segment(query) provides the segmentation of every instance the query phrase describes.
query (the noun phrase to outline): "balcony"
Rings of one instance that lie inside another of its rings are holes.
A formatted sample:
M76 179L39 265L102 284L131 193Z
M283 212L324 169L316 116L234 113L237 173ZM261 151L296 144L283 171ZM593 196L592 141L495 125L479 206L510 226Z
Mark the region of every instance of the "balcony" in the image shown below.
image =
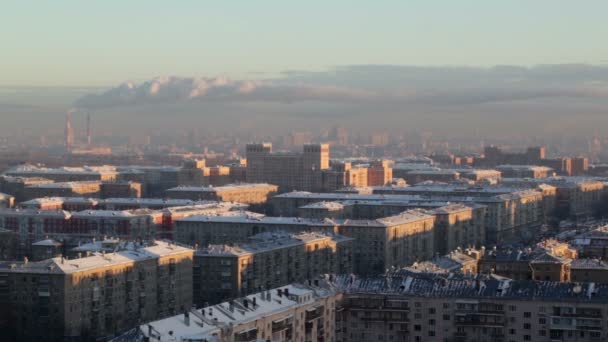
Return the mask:
M312 309L307 309L306 311L305 320L307 321L311 321L320 318L323 314L324 307L323 306L319 306L319 307Z
M466 316L461 316L456 318L455 324L462 326L474 326L495 327L504 327L505 323L504 319L496 320L481 320L478 315L468 315Z
M273 321L272 324L272 332L274 333L286 330L292 328L293 324L293 320L288 318L277 321Z
M408 323L409 321L408 317L404 315L392 315L389 313L381 313L379 314L373 315L360 317L361 321L374 322L382 322L403 323Z
M255 328L249 330L234 334L234 341L237 342L252 342L257 341L257 329Z

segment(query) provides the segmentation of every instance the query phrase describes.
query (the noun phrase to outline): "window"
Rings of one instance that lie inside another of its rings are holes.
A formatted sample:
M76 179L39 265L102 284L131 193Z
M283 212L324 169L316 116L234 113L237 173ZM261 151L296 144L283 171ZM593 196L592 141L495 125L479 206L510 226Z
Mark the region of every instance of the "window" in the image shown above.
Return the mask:
M414 325L414 331L421 331L421 325Z
M531 312L524 312L524 318L530 318L531 316Z
M448 321L449 321L451 317L449 316L451 315L444 314L443 316L443 320Z
M523 329L530 330L531 328L531 324L529 323L524 323L523 327L525 328Z
M436 311L435 308L429 308L428 311L429 314L435 314Z
M546 319L544 318L539 318L539 321L538 319L539 324L546 324Z
M516 307L513 305L509 305L509 311L516 311Z
M524 335L524 341L531 341L531 336L529 335Z
M435 331L428 331L428 336L430 337L434 337L435 335Z

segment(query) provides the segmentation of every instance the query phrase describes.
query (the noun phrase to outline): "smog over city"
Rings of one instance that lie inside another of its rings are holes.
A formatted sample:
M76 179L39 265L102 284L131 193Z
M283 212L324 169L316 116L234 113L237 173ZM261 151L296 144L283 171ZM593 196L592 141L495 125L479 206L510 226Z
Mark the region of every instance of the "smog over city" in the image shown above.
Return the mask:
M608 341L608 66L608 2L599 0L425 1L275 1L230 2L133 0L124 2L67 0L58 2L17 1L3 4L0 14L0 321L3 341L220 342L236 341L345 342L381 341L420 342Z

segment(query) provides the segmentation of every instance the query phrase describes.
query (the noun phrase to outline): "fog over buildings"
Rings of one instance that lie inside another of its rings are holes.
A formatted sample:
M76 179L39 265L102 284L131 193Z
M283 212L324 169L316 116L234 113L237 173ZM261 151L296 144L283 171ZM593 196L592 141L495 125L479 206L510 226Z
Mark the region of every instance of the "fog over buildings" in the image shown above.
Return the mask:
M234 80L223 77L163 76L99 88L14 88L4 87L0 93L0 114L6 119L1 128L3 132L51 130L62 130L64 113L70 107L93 114L96 129L133 132L166 131L191 128L195 124L202 129L237 132L244 131L266 134L291 131L294 127L308 129L329 125L341 125L356 131L373 128L399 133L424 129L447 136L465 136L473 134L482 138L497 134L503 136L532 135L540 137L550 137L558 132L565 135L590 134L600 125L607 124L608 84L608 67L603 65L568 64L525 67L504 65L487 68L449 66L427 67L387 65L362 65L342 66L320 71L286 71L277 78ZM85 114L75 114L75 120L84 124Z

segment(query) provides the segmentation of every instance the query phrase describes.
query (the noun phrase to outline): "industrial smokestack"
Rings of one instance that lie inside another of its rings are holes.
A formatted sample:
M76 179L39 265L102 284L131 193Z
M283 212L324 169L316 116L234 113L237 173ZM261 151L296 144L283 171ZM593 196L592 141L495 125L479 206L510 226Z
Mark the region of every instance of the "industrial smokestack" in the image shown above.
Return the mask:
M91 145L91 139L92 141L91 134L91 120L90 113L87 113L87 145L90 149Z
M71 115L73 111L73 109L71 109L67 112L66 116L65 137L65 148L67 153L70 153L72 149L73 141L73 131L71 125Z

